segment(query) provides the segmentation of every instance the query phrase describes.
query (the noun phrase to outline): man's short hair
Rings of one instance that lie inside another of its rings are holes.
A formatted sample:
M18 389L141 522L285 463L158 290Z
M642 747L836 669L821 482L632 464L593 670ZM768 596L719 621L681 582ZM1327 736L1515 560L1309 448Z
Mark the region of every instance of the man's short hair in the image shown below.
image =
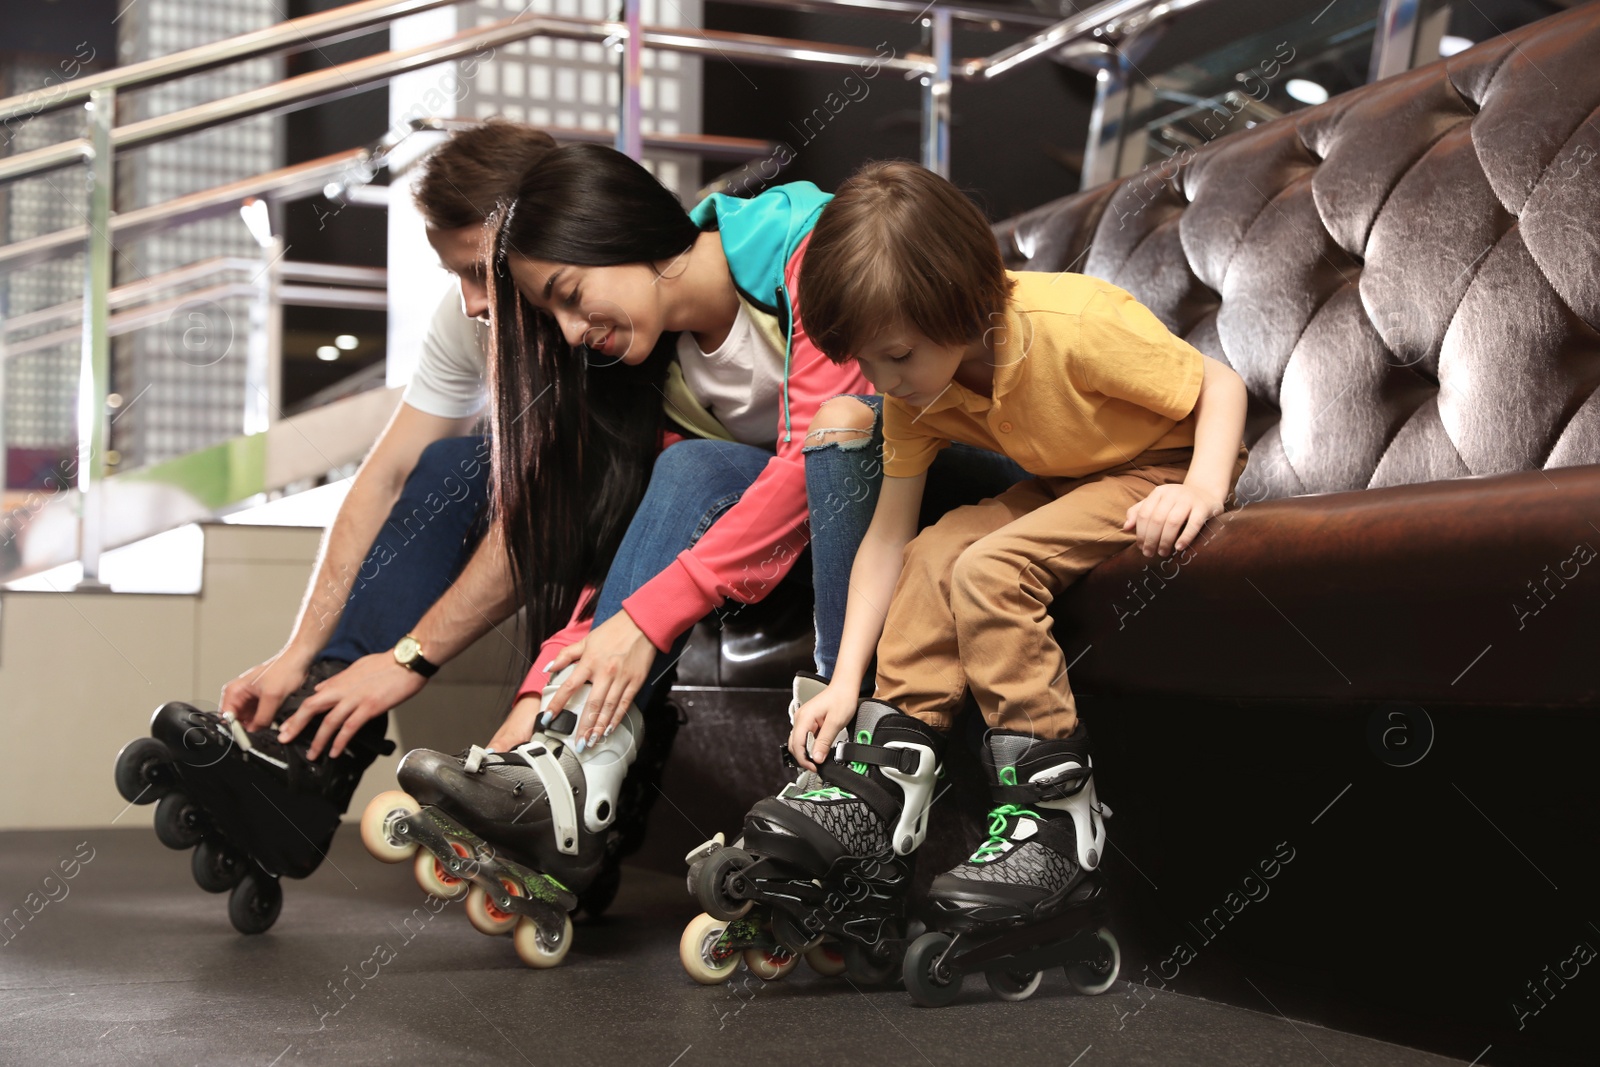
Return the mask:
M524 174L535 165L543 154L557 147L552 136L535 127L493 117L480 126L455 132L423 160L414 193L415 201L429 228L450 230L482 225L499 203L513 198Z
M941 345L969 344L980 339L1004 311L1011 288L996 241L982 212L950 182L913 163L893 161L868 164L843 183L814 226L801 268L799 300L803 325L811 339L833 362L845 362L861 348L897 325L909 326Z

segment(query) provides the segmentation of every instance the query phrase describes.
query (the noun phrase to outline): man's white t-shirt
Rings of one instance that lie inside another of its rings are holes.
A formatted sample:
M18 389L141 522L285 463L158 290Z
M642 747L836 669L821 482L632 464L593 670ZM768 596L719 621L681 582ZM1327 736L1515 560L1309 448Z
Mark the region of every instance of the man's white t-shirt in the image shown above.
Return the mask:
M429 325L415 372L402 398L403 402L427 414L453 419L477 415L487 404L486 374L488 326L463 315L459 291L453 287L444 296Z
M783 356L760 331L742 301L726 341L711 353L702 352L691 333L681 333L678 344L679 361L687 388L736 441L768 449L773 448L783 381ZM488 326L463 315L457 290L448 290L429 324L416 370L401 399L423 413L451 419L465 418L480 413L487 404L486 374Z

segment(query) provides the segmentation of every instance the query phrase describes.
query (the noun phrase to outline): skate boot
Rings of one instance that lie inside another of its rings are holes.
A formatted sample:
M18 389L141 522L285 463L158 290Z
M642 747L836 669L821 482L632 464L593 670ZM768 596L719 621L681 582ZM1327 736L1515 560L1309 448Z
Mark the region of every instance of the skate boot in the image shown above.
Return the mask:
M708 984L719 981L736 967L742 950L747 966L763 977L775 977L791 968L800 954L822 973L847 973L854 981L877 984L897 972L896 952L905 937L912 854L923 840L944 741L938 732L881 701L863 700L854 719L816 775L803 774L778 795L758 802L746 817L742 839L726 847L719 835L689 855L691 886L706 913L689 925L680 943L680 957L691 977ZM795 682L798 703L818 680L804 675Z
M304 684L285 700L268 730L250 731L235 720L179 702L166 703L153 714L150 737L136 739L121 749L114 772L119 793L132 804L156 803L155 830L162 843L175 850L193 849L192 872L202 890L231 893L228 916L241 933L260 933L273 926L283 903L280 877L305 878L319 866L364 770L379 756L393 751L393 743L385 740L386 715L367 723L339 757L306 758L316 729L307 729L288 745L277 741L277 729L323 681L347 665L326 659L313 665Z
M1063 965L1074 988L1083 993L1101 993L1115 981L1121 958L1115 938L1101 926L1107 913L1097 872L1106 842L1104 819L1112 813L1096 797L1087 729L1081 722L1069 738L1045 741L1023 733L992 729L986 737L982 760L996 806L989 813L988 837L967 860L933 880L928 898L935 930L917 939L907 951L903 973L908 991L919 1005L940 1006L956 998L964 973L983 970L993 991L1005 1000L1024 1000L1038 988L1044 968Z
M407 753L397 772L402 791L383 793L369 804L362 821L362 840L378 859L396 863L415 856L414 872L423 890L447 900L465 896L468 919L485 934L512 933L519 957L531 967L551 967L563 960L573 938L570 912L578 906L578 898L606 869L623 782L641 747L644 718L631 706L613 733L579 753L571 740L591 690L587 685L526 743L504 754L474 746L461 757L420 749ZM548 701L571 670L553 677L543 693Z

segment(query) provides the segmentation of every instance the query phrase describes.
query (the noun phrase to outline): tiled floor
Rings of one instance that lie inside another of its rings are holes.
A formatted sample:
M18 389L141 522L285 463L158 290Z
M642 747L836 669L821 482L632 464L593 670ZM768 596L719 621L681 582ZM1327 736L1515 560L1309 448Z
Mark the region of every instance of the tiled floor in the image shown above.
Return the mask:
M1168 993L1141 1000L1124 984L1097 998L1076 996L1058 971L1024 1004L1002 1004L973 976L955 1006L920 1010L900 991L865 992L802 969L770 985L744 975L716 988L691 983L677 963L677 937L695 911L679 878L632 868L606 922L579 927L568 961L551 971L521 966L508 939L487 939L470 929L457 903L430 910L405 866L386 867L371 859L346 827L324 866L306 882L287 882L283 914L272 932L243 938L227 923L225 898L206 896L191 883L186 857L167 852L147 830L0 833L0 907L30 916L6 925L0 952L0 1063L11 1064L482 1064L640 1064L649 1067L762 1063L909 1065L1270 1065L1418 1067L1459 1062L1282 1018ZM60 859L79 858L72 880L50 877Z

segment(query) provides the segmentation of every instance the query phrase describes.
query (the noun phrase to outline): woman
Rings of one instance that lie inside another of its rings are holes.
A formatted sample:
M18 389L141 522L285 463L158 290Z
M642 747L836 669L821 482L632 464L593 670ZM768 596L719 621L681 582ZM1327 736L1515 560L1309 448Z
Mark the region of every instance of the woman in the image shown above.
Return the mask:
M781 186L748 200L714 195L689 212L638 163L606 147L572 144L545 155L498 217L491 258L492 516L531 635L547 635L511 715L486 748L474 748L463 758L418 749L401 763L399 780L411 796L577 893L594 886L585 905L602 907L611 878L595 882L618 852L617 808L634 802L621 791L627 769L639 754L642 714L696 622L729 600L750 604L771 592L815 533L815 581L846 583L851 559L830 556L830 536L845 523L808 524L806 449L832 447L825 432L834 412L864 408L845 396L869 391L858 371L831 363L809 342L799 324L793 289L808 234L828 197L807 182ZM554 952L560 929L544 929L539 944ZM818 619L836 641L842 616ZM450 845L427 846L450 869ZM549 674L570 667L551 689ZM853 553L854 535L836 539Z

